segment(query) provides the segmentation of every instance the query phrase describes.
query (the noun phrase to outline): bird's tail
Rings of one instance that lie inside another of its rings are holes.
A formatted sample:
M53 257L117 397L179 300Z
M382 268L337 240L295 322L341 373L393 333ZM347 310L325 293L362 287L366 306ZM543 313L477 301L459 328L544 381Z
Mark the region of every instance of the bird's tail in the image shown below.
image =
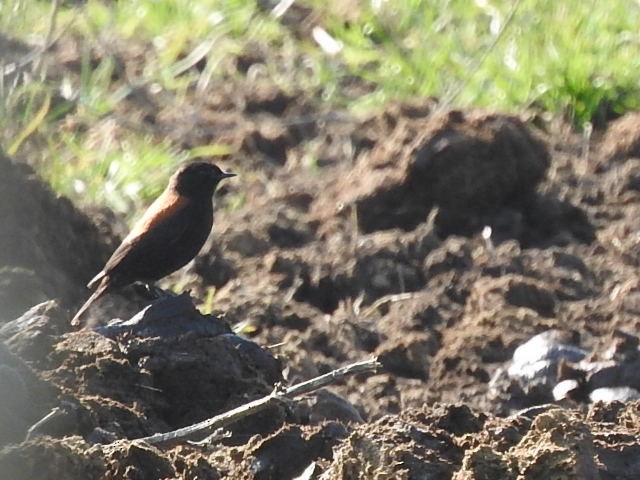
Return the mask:
M108 277L104 277L96 289L78 311L74 316L71 321L71 325L76 326L80 324L81 318L88 308L99 298L106 293L109 285Z

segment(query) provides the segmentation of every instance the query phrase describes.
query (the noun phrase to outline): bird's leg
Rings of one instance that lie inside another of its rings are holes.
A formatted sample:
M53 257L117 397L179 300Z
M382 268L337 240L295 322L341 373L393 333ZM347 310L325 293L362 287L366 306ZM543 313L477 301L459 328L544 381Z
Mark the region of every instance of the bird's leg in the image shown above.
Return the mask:
M136 283L134 284L136 291L147 298L155 300L161 298L172 297L176 295L168 290L164 290L152 283Z
M177 296L173 292L169 290L165 290L152 283L145 284L146 288L151 296L156 299L171 297Z

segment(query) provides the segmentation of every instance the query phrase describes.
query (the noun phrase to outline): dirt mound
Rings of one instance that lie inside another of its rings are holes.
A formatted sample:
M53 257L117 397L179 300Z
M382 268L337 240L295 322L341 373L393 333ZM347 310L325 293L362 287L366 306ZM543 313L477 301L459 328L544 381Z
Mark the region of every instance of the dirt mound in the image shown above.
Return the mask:
M68 320L64 313L49 304L32 311L3 328L7 343L45 373L47 383L55 386L69 411L55 417L52 422L45 422L38 426L39 433L76 434L99 438L136 438L194 423L214 414L228 410L249 398L268 394L280 377L281 365L256 345L232 334L226 324L218 318L201 316L195 309L187 295L158 300L137 317L127 322L114 322L95 331L87 330L53 335L61 318ZM241 422L236 426L238 435L273 430L284 418L282 413L272 409L268 415L259 416L249 426ZM49 334L54 343L47 350L35 348L34 339ZM24 335L22 326L30 330L30 335Z
M616 120L609 125L602 141L601 150L606 159L623 160L630 157L640 158L640 113L634 113L632 112L625 115Z
M312 428L285 427L263 439L255 437L242 449L221 446L209 451L186 446L167 451L123 440L107 445L89 446L76 436L63 439L40 438L0 451L0 470L14 478L49 478L53 475L71 478L160 478L238 478L273 479L293 478L305 471L324 471L324 478L414 478L425 476L436 479L463 479L490 478L513 479L551 474L578 478L633 479L640 473L637 456L639 448L634 440L638 426L637 403L626 406L616 404L595 406L586 414L551 407L529 416L515 416L502 419L474 412L462 405L438 406L405 411L402 415L385 417L375 422L353 427L349 434L338 423ZM627 447L619 449L619 442L626 443Z
M362 155L351 173L333 188L330 195L320 199L318 209L331 211L327 201L333 200L334 213L337 204L348 212L352 205L356 208L359 227L366 232L397 227L409 230L424 222L431 208L437 205L440 209L436 222L442 234L461 233L468 234L489 223L503 207L516 208L530 202L537 185L544 177L551 160L545 146L517 117L477 112L450 111L419 118L397 118L391 132L377 139L375 145L368 154Z
M50 298L59 298L67 304L77 300L82 293L81 287L94 271L99 269L108 256L110 247L103 235L89 219L78 211L66 198L56 196L46 184L26 165L14 163L0 151L0 190L2 197L0 204L0 287L0 323L13 319L35 304Z

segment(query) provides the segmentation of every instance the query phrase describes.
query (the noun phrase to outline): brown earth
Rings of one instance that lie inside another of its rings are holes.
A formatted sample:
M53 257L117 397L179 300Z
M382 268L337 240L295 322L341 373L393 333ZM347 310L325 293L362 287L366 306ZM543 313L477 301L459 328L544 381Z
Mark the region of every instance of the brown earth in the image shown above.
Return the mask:
M29 168L0 155L0 333L5 343L0 351L0 472L3 478L261 478L346 478L532 479L537 478L631 479L640 477L640 402L631 400L639 390L640 281L636 273L640 243L636 233L640 202L639 116L625 115L589 140L557 124L542 132L516 116L481 111L439 111L435 101L388 105L383 112L363 120L315 110L308 98L257 80L211 85L212 95L175 106L139 90L123 101L123 113L186 148L215 142L231 144L238 153L217 161L240 175L219 192L213 237L192 264L166 281L186 285L200 304L213 295L214 315L201 317L186 301L174 309L154 303L151 328L73 331L68 320L86 295L83 285L99 268L116 243L105 217L87 216L63 198L56 197ZM376 354L385 368L375 374L361 374L231 426L229 436L203 447L183 442L161 447L131 440L194 423L269 393L276 382L296 383ZM90 313L97 323L134 314L146 301L130 290L106 298ZM517 348L535 335L552 330L524 363L512 359ZM614 402L592 402L589 395L604 387ZM73 48L59 52L63 68L73 69ZM563 397L551 391L565 379L574 382ZM104 134L100 124L85 127ZM231 334L229 324L245 338Z

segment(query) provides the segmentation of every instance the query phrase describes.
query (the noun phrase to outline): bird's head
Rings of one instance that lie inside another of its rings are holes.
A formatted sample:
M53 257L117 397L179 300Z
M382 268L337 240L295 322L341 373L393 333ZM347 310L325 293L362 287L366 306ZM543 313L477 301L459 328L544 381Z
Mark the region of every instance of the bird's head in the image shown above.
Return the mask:
M189 197L212 196L220 181L223 179L235 176L235 174L221 170L219 167L213 164L204 162L193 162L180 167L173 175L170 182L170 187L175 189L181 195Z

